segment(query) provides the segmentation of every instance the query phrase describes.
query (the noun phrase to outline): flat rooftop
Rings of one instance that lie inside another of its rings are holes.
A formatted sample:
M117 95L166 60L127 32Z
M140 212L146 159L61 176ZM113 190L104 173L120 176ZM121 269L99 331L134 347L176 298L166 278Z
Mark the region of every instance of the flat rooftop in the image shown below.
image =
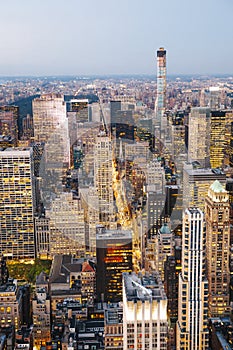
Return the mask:
M143 301L148 300L165 300L167 299L162 282L158 273L141 275L143 274L138 274L134 273L123 273L124 284L127 298L128 301L135 301L139 300Z

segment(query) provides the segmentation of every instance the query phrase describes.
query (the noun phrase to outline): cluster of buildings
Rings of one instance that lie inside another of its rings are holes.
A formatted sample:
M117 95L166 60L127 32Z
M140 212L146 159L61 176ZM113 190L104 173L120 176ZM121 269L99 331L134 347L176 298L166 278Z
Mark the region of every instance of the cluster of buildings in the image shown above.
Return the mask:
M31 111L22 117L18 106L0 105L0 255L3 256L0 271L0 342L0 349L22 348L49 349L119 349L180 349L184 350L232 348L232 306L233 238L232 233L233 179L233 138L232 81L223 82L215 81L218 85L214 87L202 81L182 82L178 79L167 83L166 68L166 50L160 48L157 52L157 94L154 82L135 80L104 83L100 80L86 84L72 81L69 85L70 96L63 96L64 83L56 92L56 83L43 85L47 93L32 98ZM32 294L28 285L22 286L8 276L6 261L34 261L36 258L52 260L50 274L40 273ZM78 98L77 87L84 96ZM89 97L95 93L95 99Z

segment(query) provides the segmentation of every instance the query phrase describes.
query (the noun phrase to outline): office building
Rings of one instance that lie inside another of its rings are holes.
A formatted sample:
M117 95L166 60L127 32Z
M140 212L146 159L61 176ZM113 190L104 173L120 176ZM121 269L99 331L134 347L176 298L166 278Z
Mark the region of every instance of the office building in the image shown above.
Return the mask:
M174 244L175 246L174 238L174 234L169 227L168 224L164 223L164 225L158 230L158 234L155 237L156 252L155 257L155 270L159 272L162 282L164 282L165 270L164 270L167 257L175 255L174 254Z
M21 140L27 141L29 142L33 140L34 133L33 120L32 116L29 114L27 114L27 116L23 118L22 123L22 135Z
M211 109L207 108L196 107L191 109L189 116L189 121L188 144L188 162L194 162L194 161L199 163L201 167L206 168L210 167L210 135L211 117L210 110Z
M147 219L147 227L148 237L150 237L157 233L163 222L162 215L164 208L166 199L165 182L165 175L164 168L162 167L160 162L153 160L147 164L145 171L146 177L146 183L144 187L144 191L146 195L147 199L146 205Z
M99 134L96 138L96 142L94 148L94 183L97 193L99 200L99 222L104 225L110 226L115 221L114 216L113 190L112 186L113 178L112 153L112 143L110 137L103 132Z
M34 210L35 204L33 172L32 149L28 148L9 148L0 151L0 253L12 259L35 259L34 220Z
M121 111L121 101L119 100L111 100L110 103L110 119L111 125L113 122L113 124L115 123L115 119L117 116L117 112L120 111Z
M205 169L199 168L194 166L194 164L184 163L183 184L183 207L184 209L191 206L196 206L200 208L200 209L204 211L205 199L208 193L210 183L212 183L217 179L221 184L225 184L226 179L226 175L221 170L217 169Z
M128 230L106 230L100 227L97 227L96 246L97 270L97 300L101 301L102 300L112 302L118 302L122 300L122 273L132 271L132 232Z
M66 115L66 108L63 96L59 94L48 94L32 100L34 131L34 142L44 144L43 154L40 161L39 174L41 178L40 185L41 194L44 205L50 209L52 197L62 191L62 178L66 170L70 163L70 146L68 130L68 121Z
M212 168L222 167L226 164L229 164L230 149L231 141L231 125L233 122L233 111L220 111L214 110L216 111L211 111L211 123L210 130L211 128L210 137L210 164Z
M86 252L88 255L88 251L92 256L96 256L96 227L99 223L99 199L94 187L90 187L88 188L81 188L79 191L81 201L81 205L84 210L84 218L86 225Z
M59 197L55 198L52 203L51 210L47 211L47 215L50 220L50 250L52 257L56 254L74 254L78 257L85 257L85 232L84 211L81 206L81 202L79 198L74 198L72 193L64 192L66 193L61 193Z
M229 195L220 182L216 180L210 187L205 202L206 224L206 239L207 243L206 247L207 267L207 274L209 290L209 313L211 317L219 317L229 314L229 297L230 275L229 267L230 241L230 212Z
M60 167L69 165L69 146L68 127L68 123L66 115L66 108L63 96L59 94L47 94L33 100L32 102L33 114L34 134L34 138L35 142L39 142L47 144L47 149L45 153L45 157L44 161L49 164L52 163L61 163Z
M206 279L205 268L205 243L206 237L205 233L204 214L197 208L190 208L185 210L183 217L182 251L182 270L179 276L179 288L177 334L177 350L208 350L208 283Z
M35 227L36 247L36 256L41 259L47 259L50 257L51 253L51 248L50 244L51 240L50 233L50 219L44 215L39 215L41 216L35 217Z
M16 106L0 106L0 135L5 136L10 136L13 141L13 146L17 147L18 143L18 132L19 112L19 108ZM9 143L8 147L12 146Z
M141 275L143 274L125 273L123 275L123 350L132 349L136 350L141 349L153 350L158 349L163 350L167 349L168 324L167 315L167 298L161 281L158 273Z
M70 106L70 110L71 112L75 112L76 119L76 123L80 123L87 122L89 121L88 110L88 99L73 99L69 101Z

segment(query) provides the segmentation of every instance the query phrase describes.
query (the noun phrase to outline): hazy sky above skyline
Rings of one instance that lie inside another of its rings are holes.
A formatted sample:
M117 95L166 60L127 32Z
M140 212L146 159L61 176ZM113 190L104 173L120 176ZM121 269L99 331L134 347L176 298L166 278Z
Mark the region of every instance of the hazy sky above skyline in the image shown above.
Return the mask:
M190 74L226 73L233 74L233 46L232 42L233 34L232 20L233 10L233 0L197 0L193 1L181 0L81 0L11 0L1 2L0 41L0 75L47 75L128 74L156 74L156 64L155 53L158 48L162 46L167 50L167 68L168 74Z

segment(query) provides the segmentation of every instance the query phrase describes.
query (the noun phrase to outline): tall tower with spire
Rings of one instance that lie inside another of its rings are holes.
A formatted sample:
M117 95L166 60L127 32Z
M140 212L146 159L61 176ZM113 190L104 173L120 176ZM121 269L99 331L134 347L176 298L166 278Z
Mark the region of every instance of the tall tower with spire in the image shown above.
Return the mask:
M161 136L161 131L164 130L164 119L163 121L166 105L166 51L162 46L157 52L157 94L155 106L155 115L157 123L156 123L158 126L160 130L160 134Z

